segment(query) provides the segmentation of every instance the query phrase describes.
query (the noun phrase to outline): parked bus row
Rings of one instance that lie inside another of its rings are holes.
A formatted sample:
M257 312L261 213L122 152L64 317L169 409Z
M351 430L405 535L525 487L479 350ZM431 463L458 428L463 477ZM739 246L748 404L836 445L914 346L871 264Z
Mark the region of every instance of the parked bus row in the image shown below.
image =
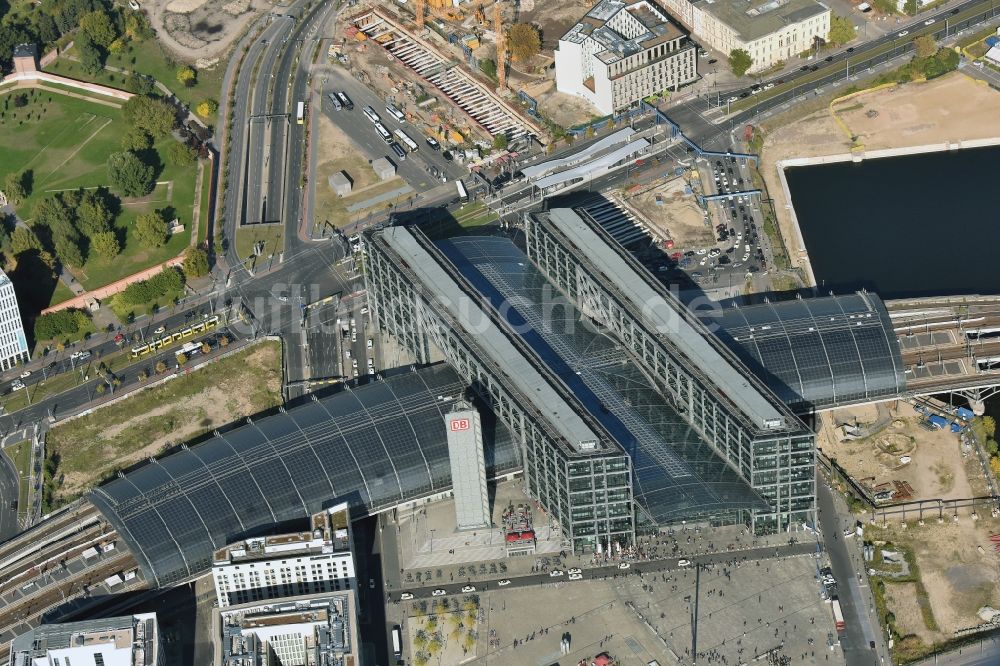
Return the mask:
M132 347L130 358L137 359L165 348L177 342L203 332L216 328L220 322L220 317L216 315L207 318L200 322L193 324L171 334L165 334L144 344Z

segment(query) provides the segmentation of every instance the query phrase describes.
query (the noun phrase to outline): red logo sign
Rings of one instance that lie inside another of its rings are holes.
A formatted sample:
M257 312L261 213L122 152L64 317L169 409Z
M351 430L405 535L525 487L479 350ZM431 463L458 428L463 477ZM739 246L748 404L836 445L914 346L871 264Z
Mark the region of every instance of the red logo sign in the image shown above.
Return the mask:
M467 419L455 419L450 422L450 427L451 431L461 431L468 430L470 426L470 421Z

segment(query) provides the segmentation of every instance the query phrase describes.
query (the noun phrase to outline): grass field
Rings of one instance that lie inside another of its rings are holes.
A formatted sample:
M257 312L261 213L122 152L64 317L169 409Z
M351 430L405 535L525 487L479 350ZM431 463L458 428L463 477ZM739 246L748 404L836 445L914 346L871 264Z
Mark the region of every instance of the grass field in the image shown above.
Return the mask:
M48 510L64 504L122 469L221 426L281 404L281 347L279 342L266 341L206 367L135 395L91 414L54 427L46 439L48 500Z
M499 219L497 214L490 210L482 203L476 202L464 205L453 214L445 210L441 218L421 225L422 230L431 238L437 240L465 234L476 233L479 227L486 225Z
M32 194L17 207L20 217L30 222L33 205L42 197L59 190L96 187L108 184L106 161L109 154L120 150L119 142L125 128L120 109L48 91L33 91L32 102L22 109L15 109L10 93L0 94L0 132L4 137L4 159L0 160L0 180L9 172L32 171ZM111 262L92 257L74 273L82 285L89 291L180 254L190 242L196 169L167 165L162 156L173 137L165 137L154 146L161 168L157 177L158 185L151 194L140 199L122 201L121 211L114 224L124 247L122 253ZM142 247L133 237L133 221L140 213L163 210L170 220L176 216L185 226L185 231L171 237L164 247L152 249ZM58 288L52 293L51 304L60 302L70 295L68 289Z
M4 451L12 461L19 477L18 506L18 517L27 512L29 503L28 503L30 488L29 484L31 456L31 441L25 440L4 448Z
M212 163L207 159L201 167L202 179L202 187L199 208L198 244L201 245L207 240L209 223L210 203L212 168Z
M236 248L238 256L242 259L250 257L255 243L262 241L266 242L261 256L265 258L272 254L277 254L283 252L284 230L284 225L249 225L236 229Z
M137 44L131 44L122 54L110 54L106 62L106 66L129 71L135 71L153 78L164 85L187 106L192 109L199 103L208 98L219 100L225 67L220 63L210 70L197 71L197 83L190 87L183 86L176 78L177 65L155 40L151 39ZM79 62L69 59L77 55L74 48L64 54L70 57L61 57L45 68L45 71L81 80L103 84L118 88L124 88L125 74L105 69L93 76L85 73Z

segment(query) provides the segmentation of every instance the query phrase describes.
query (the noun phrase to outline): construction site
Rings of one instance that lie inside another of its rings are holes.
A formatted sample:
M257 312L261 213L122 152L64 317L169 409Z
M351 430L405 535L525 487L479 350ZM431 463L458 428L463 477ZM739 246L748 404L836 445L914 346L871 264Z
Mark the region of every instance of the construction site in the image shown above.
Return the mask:
M582 101L555 91L552 51L561 33L547 18L551 12L567 27L586 10L587 2L564 2L552 7L546 2L544 14L533 2L497 2L478 0L455 8L449 0L420 0L404 4L372 3L343 14L330 55L348 68L351 75L403 110L409 122L425 126L426 133L451 148L492 147L498 136L504 136L511 151L534 142L545 146L552 140L552 124L567 127L593 119L593 111ZM516 60L508 45L508 32L518 23L530 23L541 37L542 51L528 59Z

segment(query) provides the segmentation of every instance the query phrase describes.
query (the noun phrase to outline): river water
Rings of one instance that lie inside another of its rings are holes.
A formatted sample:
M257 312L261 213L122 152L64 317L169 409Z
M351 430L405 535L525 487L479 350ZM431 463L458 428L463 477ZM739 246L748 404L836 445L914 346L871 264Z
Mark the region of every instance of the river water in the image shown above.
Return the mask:
M792 199L820 292L845 293L863 286L887 299L915 296L1000 293L1000 262L996 261L1000 240L1000 146L899 157L792 168L785 171Z

